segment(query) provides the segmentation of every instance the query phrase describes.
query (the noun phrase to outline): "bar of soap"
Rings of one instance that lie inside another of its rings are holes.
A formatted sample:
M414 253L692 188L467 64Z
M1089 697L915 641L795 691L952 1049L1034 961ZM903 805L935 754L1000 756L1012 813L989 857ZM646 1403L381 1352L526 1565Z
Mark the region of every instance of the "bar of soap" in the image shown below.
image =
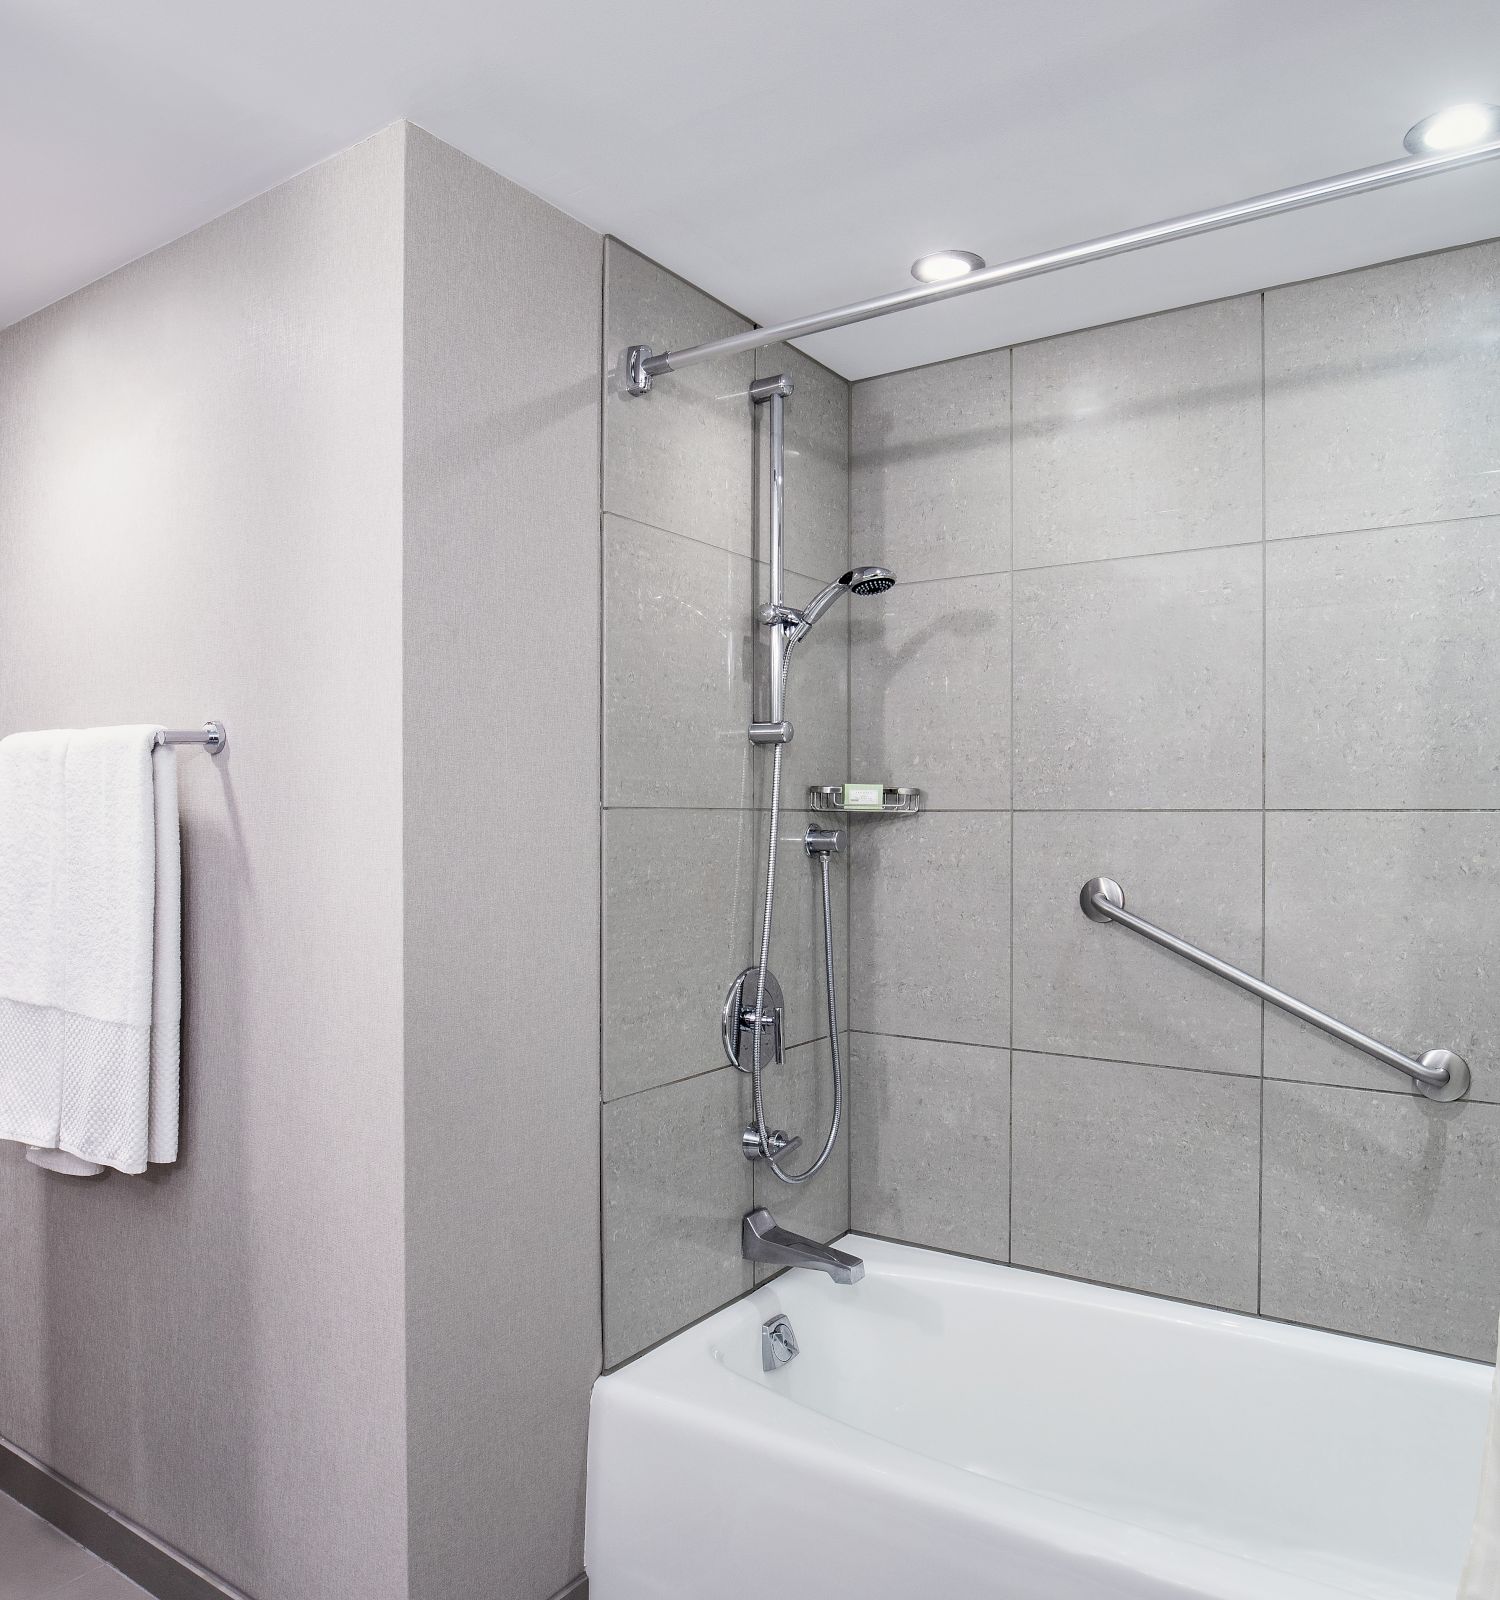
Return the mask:
M843 810L869 810L878 811L882 809L884 786L879 784L846 783L843 788Z

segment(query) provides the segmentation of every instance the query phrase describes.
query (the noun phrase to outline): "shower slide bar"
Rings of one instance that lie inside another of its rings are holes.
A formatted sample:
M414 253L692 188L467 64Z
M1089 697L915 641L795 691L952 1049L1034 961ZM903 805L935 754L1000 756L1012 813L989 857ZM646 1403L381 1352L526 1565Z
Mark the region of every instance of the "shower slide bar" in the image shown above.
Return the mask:
M1082 910L1093 922L1116 922L1165 949L1197 965L1412 1078L1421 1092L1433 1100L1450 1101L1464 1097L1470 1088L1470 1070L1464 1058L1443 1048L1431 1049L1416 1060L1185 941L1126 910L1123 892L1117 881L1098 876L1085 883L1079 897Z
M654 353L647 344L629 346L620 369L625 394L645 395L656 377L721 357L746 352L1093 261L1342 198L1365 193L1500 157L1500 138L1460 150L1402 159L1267 193L1246 200L981 269L959 278L910 288L797 319L673 351Z

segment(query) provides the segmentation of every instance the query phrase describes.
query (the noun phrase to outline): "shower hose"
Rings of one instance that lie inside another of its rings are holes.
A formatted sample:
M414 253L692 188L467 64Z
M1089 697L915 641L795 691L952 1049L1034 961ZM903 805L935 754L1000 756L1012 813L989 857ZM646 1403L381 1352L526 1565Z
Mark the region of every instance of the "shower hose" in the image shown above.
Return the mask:
M833 1107L830 1129L820 1154L804 1172L793 1174L782 1170L771 1147L764 1108L762 1047L763 1029L759 1020L763 1015L773 922L777 848L779 837L781 775L784 743L773 747L771 795L764 908L761 930L754 1015L757 1021L752 1031L752 1081L756 1131L762 1156L780 1182L796 1185L810 1180L824 1165L835 1147L842 1117L843 1079L839 1034L830 884L830 853L818 852L821 870L825 983L833 1082ZM781 679L783 701L791 652L792 640L783 659Z

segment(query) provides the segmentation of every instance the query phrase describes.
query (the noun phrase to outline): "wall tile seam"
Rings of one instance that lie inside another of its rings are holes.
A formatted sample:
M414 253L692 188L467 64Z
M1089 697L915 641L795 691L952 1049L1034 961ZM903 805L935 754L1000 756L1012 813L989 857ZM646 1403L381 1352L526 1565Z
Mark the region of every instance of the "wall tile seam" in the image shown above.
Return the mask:
M720 1073L741 1071L727 1062L613 1095L602 1095L601 1105L615 1106L670 1088L715 1077ZM788 1052L826 1043L829 1037L826 1030L820 1034L786 1043L785 1048ZM841 1037L849 1034L849 1028L840 1028ZM772 1067L767 1070L775 1072L786 1070L782 1067ZM766 1078L768 1086L774 1083L774 1078ZM746 1072L741 1074L748 1084L749 1076Z
M766 567L767 562L761 557L720 544L618 512L605 510L602 514L603 520L621 523L688 543L734 560L746 561L756 568ZM787 565L785 570L788 576L799 578L810 584L820 585L830 580ZM607 528L602 532L604 553L607 559L609 551L609 538Z
M1013 1257L1015 1205L1014 1097L1015 1089L1016 847L1015 809L1016 791L1016 623L1015 586L1016 498L1015 431L1015 347L1009 349L1005 364L1007 388L1007 424L1006 437L1011 575L1007 613L1008 643L1008 727L1006 757L1010 822L1008 827L1010 914L1009 922L1007 996L1007 1172L1006 1259Z
M1107 1057L1079 1052L1045 1048L1021 1043L1011 1045L911 1034L902 1034L851 1026L847 1031L851 1038L863 1037L945 1045L1021 1055L1041 1056L1053 1059L1081 1061L1106 1066L1117 1065L1186 1073L1199 1077L1208 1076L1311 1088L1342 1089L1354 1094L1391 1096L1417 1101L1424 1099L1419 1092L1400 1083L1356 1085L1315 1077L1291 1076L1282 1071L1233 1071L1219 1067L1202 1067L1116 1056ZM1488 1099L1471 1092L1465 1102L1478 1105L1500 1105L1500 1098ZM1263 1017L1274 1009L1262 1006Z
M1033 806L1012 808L1016 816L1103 815L1195 815L1214 816L1299 815L1490 815L1500 811L1500 807L1466 806L1435 806L1426 804L1406 806L1353 806L1345 805L1317 806L1297 805L1190 807L1043 807ZM936 806L926 806L925 810L958 810Z
M1110 1289L1169 1304L1223 1310L1232 1314L1291 1328L1303 1328L1395 1351L1418 1351L1488 1367L1492 1364L1484 1359L1460 1355L1428 1346L1406 1344L1322 1323L1294 1319L1170 1295L1109 1280L1083 1277L1014 1260L1004 1261L997 1258L938 1248L920 1241L855 1228L850 1230L853 1235L983 1264L1011 1267L1015 1270Z
M1003 349L1011 352L1013 363L1015 352L1069 337L1159 319L1180 313L1258 296L1262 302L1262 317L1269 299L1308 287L1411 263L1480 249L1500 243L1500 233L1435 249L1418 251L1408 255L1240 292L1100 323L1065 329L1026 340L1019 340L1008 346L997 346L848 380L852 392L863 386L993 354Z
M1056 572L1128 561L1140 561L1189 555L1210 556L1217 552L1268 547L1292 547L1318 540L1457 527L1470 523L1500 521L1500 511L1428 517L1391 523L1378 523L1296 533L1277 534L1266 531L1260 538L1202 545L1185 545L1156 550L1124 552L1105 556L1093 556L1077 560L983 568L965 572L903 578L900 587L907 588L1034 573Z
M1262 975L1266 968L1269 875L1266 803L1269 797L1270 700L1269 625L1271 607L1269 537L1267 427L1268 394L1266 348L1266 298L1264 290L1258 295L1260 412L1259 417L1260 510L1262 547L1261 606L1261 867L1260 946ZM1257 1215L1256 1219L1255 1310L1259 1316L1263 1302L1264 1258L1264 1206L1266 1182L1266 1144L1265 1133L1267 1006L1262 1002L1259 1020L1259 1062L1261 1083L1257 1137Z

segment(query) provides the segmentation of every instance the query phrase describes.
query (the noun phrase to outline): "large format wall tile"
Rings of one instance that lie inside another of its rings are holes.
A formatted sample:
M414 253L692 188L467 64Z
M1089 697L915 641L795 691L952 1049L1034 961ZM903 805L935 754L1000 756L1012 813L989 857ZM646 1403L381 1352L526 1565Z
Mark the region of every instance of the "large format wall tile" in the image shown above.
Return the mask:
M855 870L850 880L851 1027L862 1031L993 1045L1008 1043L1010 970L1010 816L1002 813L927 813L914 819L874 818L856 823Z
M604 788L606 805L740 806L751 802L752 750L746 735L752 676L751 561L699 542L612 516L604 519Z
M1267 802L1276 807L1497 807L1500 798L1500 517L1273 543L1267 551Z
M1123 886L1128 908L1249 971L1261 970L1261 813L1022 813L1015 816L1013 1042L1016 1048L1254 1075L1260 1071L1260 1002L1121 928L1093 923L1080 909L1079 890L1091 877L1112 877Z
M604 850L604 958L603 1097L610 1100L723 1065L719 1012L724 989L751 958L760 817L749 810L616 809L606 812Z
M1500 1102L1500 993L1495 952L1500 951L1500 814L1493 812L1317 812L1267 814L1265 971L1268 980L1414 1057L1435 1046L1454 1050L1471 1064L1474 1098ZM1268 1076L1381 1089L1407 1089L1405 1076L1275 1010L1266 1010L1265 1069Z
M846 1089L845 1108L837 1142L823 1169L805 1183L789 1185L776 1178L763 1161L753 1163L754 1205L769 1208L782 1226L826 1244L849 1230L850 1221L850 1168L851 1128L848 1106L850 1036L841 1038ZM768 1127L801 1136L803 1145L778 1166L795 1175L808 1169L821 1151L831 1125L833 1101L831 1056L827 1038L790 1049L782 1066L763 1072L763 1100ZM757 1283L773 1275L777 1269L756 1266Z
M851 420L851 547L860 561L889 564L907 581L1009 570L1011 558L1010 350L1005 349L868 380L853 387Z
M922 788L925 805L939 809L1006 809L1010 801L1010 577L1003 574L898 586L878 598L856 599L851 621L851 778Z
M1268 291L1265 298L1267 533L1274 538L1500 513L1500 343L1494 338L1496 297L1500 290L1500 242L1490 242Z
M751 1287L751 1268L741 1257L740 1223L752 1200L752 1168L735 1147L748 1112L743 1076L727 1065L721 1070L606 1104L603 1115L603 1160L604 1352L606 1365L617 1364Z
M795 386L785 405L784 480L785 542L787 567L816 578L820 584L835 579L849 568L849 438L850 384L840 376L788 345L777 345L755 352L756 377L787 374ZM759 510L756 554L762 560L768 559L768 487L769 453L765 406L756 407L756 493Z
M1016 1052L1013 1067L1012 1256L1014 1263L1241 1310L1256 1310L1257 1286L1260 1085L1240 1077Z
M750 352L705 363L663 379L644 397L620 393L618 366L628 344L647 343L656 351L680 348L745 331L752 325L691 285L611 238L605 249L603 508L609 512L710 542L743 555L752 555L752 418L748 390L754 374L754 355Z
M603 1096L608 1101L724 1065L719 1016L730 980L756 958L763 890L766 814L755 810L613 809L605 815ZM820 872L801 842L812 816L789 810L782 817L771 966L784 988L786 1045L794 1046L827 1034ZM846 870L841 856L832 863L836 970L842 1003L847 1006Z
M1014 350L1015 562L1016 568L1256 541L1261 539L1261 297L1253 294L1023 345Z
M1321 1086L1266 1083L1262 1309L1265 1314L1489 1361L1495 1358L1497 1308L1500 1304L1500 1230L1494 1226L1495 1196L1500 1190L1500 1108L1469 1102L1438 1104L1418 1098Z
M856 1033L853 1037L851 1087L851 1220L855 1230L1003 1261L1009 1254L1009 1162L1010 1064L1007 1050Z
M1014 673L1014 800L1017 808L1245 809L1262 804L1262 551L1256 546L1105 561L1015 574Z

